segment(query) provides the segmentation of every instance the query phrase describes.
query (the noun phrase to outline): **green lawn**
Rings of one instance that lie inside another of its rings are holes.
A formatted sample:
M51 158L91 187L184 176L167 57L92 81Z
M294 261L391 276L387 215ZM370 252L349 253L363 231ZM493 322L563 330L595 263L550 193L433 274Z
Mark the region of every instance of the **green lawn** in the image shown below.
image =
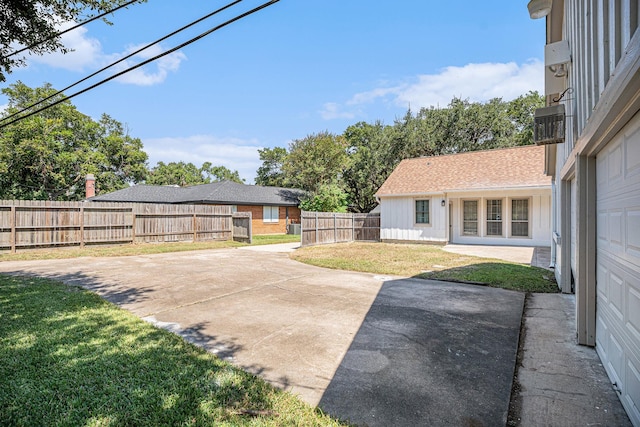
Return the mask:
M412 277L484 284L490 286L529 292L559 292L552 272L541 268L499 260L450 253L435 245L401 244L355 242L307 247L299 249L290 255L294 259L305 263L328 268Z
M49 259L61 259L83 257L108 257L142 255L173 252L230 248L245 246L247 244L230 241L209 241L207 242L183 242L115 245L98 245L81 247L64 247L22 250L16 253L11 253L7 251L0 253L0 261L19 261ZM300 242L300 236L281 234L275 235L254 235L252 245L262 245L284 243Z
M175 335L152 326L92 293L45 279L6 276L0 275L0 417L0 425L44 426L49 425L77 425L100 426L130 425L151 426L166 425L335 426L340 424L289 394L273 388L262 380L230 365Z

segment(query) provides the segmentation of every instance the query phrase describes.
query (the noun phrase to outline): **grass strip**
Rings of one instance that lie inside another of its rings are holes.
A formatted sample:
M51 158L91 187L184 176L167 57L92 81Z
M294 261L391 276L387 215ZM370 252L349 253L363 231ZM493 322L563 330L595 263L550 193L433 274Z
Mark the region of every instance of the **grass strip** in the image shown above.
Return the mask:
M175 335L157 328L87 291L46 279L0 275L0 425L75 425L102 426L130 425L149 426L165 425L266 426L336 426L340 424L292 395L274 388L258 377L238 369Z
M291 258L309 264L327 268L428 279L462 282L479 283L490 286L527 292L558 292L553 273L545 269L500 260L450 253L435 245L399 244L353 242L301 248L290 254Z
M22 250L16 253L5 252L0 254L0 261L23 261L53 259L63 259L83 257L110 257L144 255L175 252L218 249L246 246L246 244L232 241L210 241L206 242L183 242L109 245L102 245L79 247L64 247ZM281 234L277 235L261 235L253 237L252 246L283 243L300 242L300 236Z

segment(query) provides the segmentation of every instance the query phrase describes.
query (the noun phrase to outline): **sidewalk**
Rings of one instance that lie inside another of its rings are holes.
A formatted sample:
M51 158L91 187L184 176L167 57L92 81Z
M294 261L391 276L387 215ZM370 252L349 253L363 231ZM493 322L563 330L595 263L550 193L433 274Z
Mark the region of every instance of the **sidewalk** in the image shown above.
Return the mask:
M453 244L449 243L441 249L449 252L480 257L501 259L507 261L524 264L528 264L542 268L549 269L551 257L549 247L533 247L511 246L473 245Z
M537 426L632 426L607 376L594 348L577 345L575 335L575 296L563 294L530 294L525 306L522 350L516 380L519 384L519 389L514 390L512 401L516 405L515 413L519 415L516 420L511 420L507 425Z

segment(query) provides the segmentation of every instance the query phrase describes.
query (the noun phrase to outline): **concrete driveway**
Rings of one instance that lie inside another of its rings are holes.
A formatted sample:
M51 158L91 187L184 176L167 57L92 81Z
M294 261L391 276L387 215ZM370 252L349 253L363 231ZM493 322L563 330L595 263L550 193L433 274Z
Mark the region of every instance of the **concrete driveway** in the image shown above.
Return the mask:
M171 330L280 387L291 391L312 405L318 405L332 415L365 425L505 425L514 369L524 297L521 293L489 288L330 270L309 266L290 260L287 254L292 245L111 258L94 258L0 263L0 272L44 276L90 289L144 319Z

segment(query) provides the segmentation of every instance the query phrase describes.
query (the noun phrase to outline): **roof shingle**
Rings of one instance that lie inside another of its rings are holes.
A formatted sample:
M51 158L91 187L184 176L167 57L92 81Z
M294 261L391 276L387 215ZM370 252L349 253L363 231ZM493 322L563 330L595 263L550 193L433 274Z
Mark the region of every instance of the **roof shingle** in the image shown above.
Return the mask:
M305 193L301 190L297 189L239 184L231 181L213 183L186 187L137 185L121 190L91 198L90 201L113 202L167 203L174 204L200 203L207 204L259 205L298 206L300 199Z
M544 175L544 146L524 146L519 147L462 153L456 154L403 160L378 190L376 196L385 196L455 191L551 186L551 177Z

